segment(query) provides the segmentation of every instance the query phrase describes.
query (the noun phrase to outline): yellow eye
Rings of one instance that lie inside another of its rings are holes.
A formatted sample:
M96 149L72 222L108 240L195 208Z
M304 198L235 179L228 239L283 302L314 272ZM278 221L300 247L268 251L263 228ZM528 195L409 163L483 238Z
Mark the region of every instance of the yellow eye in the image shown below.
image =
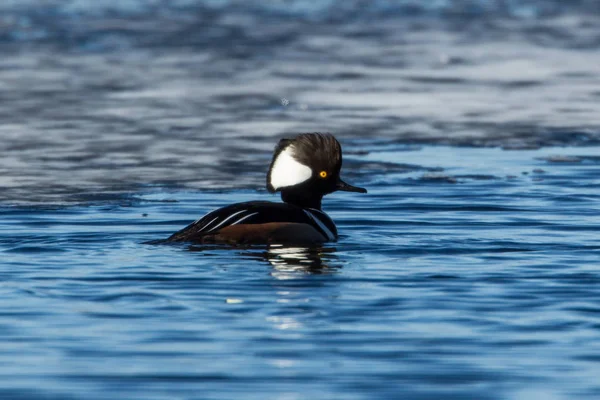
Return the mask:
M326 178L327 176L327 172L325 171L321 171L319 174L320 177L322 178Z

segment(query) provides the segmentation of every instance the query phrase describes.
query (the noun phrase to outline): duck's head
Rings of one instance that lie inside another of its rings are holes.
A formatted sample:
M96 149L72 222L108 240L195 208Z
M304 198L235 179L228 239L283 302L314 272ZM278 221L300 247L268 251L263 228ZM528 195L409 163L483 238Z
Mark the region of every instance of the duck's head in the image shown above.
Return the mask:
M325 133L307 133L299 135L293 139L282 139L276 147L267 177L267 188L272 194L280 190L283 201L303 207L321 209L321 200L324 195L340 190L344 191L366 193L366 189L347 184L340 177L340 171L342 164L342 153L340 144L333 135Z

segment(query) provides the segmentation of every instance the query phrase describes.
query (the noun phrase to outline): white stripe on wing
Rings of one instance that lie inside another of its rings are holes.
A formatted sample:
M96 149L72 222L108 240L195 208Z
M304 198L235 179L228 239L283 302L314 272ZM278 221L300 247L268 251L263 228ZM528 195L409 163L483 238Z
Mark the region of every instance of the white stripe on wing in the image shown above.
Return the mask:
M258 214L258 212L255 212L253 213L243 217L240 219L229 225L234 225L238 224L246 219Z
M249 210L245 209L232 214L217 225L214 227L208 230L207 232L211 232L215 230L224 224L231 219L235 217L235 216L248 211Z
M201 231L211 225L214 221L218 219L218 216L214 218L209 222L201 226L198 230L199 231Z
M326 235L329 241L334 241L336 238L332 231L318 218L318 216L313 215L311 211L304 209L303 211L315 222Z

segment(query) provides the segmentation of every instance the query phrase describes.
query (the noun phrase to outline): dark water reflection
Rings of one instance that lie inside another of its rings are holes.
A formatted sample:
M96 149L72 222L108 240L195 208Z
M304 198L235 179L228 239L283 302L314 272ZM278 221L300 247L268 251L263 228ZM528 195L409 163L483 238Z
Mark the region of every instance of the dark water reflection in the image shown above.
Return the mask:
M254 13L243 1L235 11L217 7L210 13L196 0L190 2L193 12L164 1L163 15L145 1L128 1L134 15L112 1L47 2L47 8L0 5L24 16L0 17L0 200L16 204L77 202L95 191L101 195L137 192L147 185L176 186L195 190L259 188L264 182L264 166L278 137L308 131L333 131L353 151L362 152L361 140L392 143L533 149L548 146L600 144L597 65L599 65L600 26L594 18L598 7L590 2L573 2L573 14L554 15L567 7L564 1L442 1L462 12L445 18L392 18L394 10L401 14L412 6L437 15L446 8L437 3L428 7L413 2L391 2L388 10L380 1L368 6L381 14L364 12L365 1L332 1L321 7L306 1L294 1L299 18L277 18L272 11ZM48 39L8 40L2 29L21 31L40 24ZM545 10L555 17L505 19L517 10ZM256 5L257 9L291 7L289 1ZM347 22L337 20L345 10L356 17ZM114 30L121 16L128 30ZM490 10L486 18L477 17L477 10ZM369 16L392 13L389 18L369 19ZM115 5L115 11L94 12ZM373 165L386 172L391 165ZM140 6L143 24L134 10Z

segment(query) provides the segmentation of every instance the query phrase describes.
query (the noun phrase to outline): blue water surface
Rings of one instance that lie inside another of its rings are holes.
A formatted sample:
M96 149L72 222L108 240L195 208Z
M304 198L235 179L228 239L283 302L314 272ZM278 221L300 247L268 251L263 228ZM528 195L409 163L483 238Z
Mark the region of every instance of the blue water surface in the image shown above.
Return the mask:
M210 209L237 201L271 198L264 190L188 191L145 190L83 205L3 207L0 228L2 258L0 384L2 398L289 399L302 398L597 398L599 394L600 321L598 255L600 160L597 148L568 148L522 151L441 147L409 148L402 146L360 143L370 152L348 157L354 182L369 187L369 194L332 194L324 204L342 234L339 242L313 248L263 247L241 248L143 244L147 240L163 238ZM372 163L377 160L405 166L405 171L382 173Z

